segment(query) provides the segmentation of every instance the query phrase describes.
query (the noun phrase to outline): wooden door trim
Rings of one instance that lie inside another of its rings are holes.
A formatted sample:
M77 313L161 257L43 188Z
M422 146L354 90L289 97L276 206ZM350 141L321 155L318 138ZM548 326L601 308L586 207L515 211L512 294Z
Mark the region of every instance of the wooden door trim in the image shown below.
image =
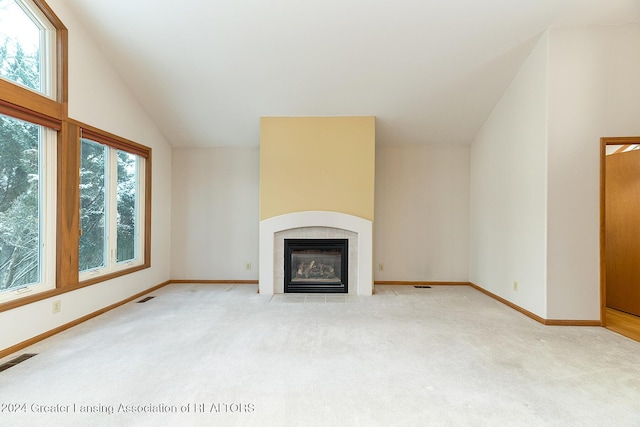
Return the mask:
M605 215L605 204L606 152L607 145L625 145L640 144L640 136L635 137L604 137L600 138L600 315L602 326L606 327L606 253L605 248L606 244L605 231L606 220Z

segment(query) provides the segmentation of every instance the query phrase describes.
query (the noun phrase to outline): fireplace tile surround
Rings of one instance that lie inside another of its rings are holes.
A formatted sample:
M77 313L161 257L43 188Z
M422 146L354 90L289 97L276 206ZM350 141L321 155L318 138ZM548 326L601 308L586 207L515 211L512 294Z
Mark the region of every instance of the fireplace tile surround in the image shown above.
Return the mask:
M348 295L371 295L373 286L372 222L362 218L338 212L318 211L307 211L281 215L261 221L260 226L260 242L259 246L260 256L259 289L262 295L279 294L284 292L284 238L345 238L349 240L349 278Z

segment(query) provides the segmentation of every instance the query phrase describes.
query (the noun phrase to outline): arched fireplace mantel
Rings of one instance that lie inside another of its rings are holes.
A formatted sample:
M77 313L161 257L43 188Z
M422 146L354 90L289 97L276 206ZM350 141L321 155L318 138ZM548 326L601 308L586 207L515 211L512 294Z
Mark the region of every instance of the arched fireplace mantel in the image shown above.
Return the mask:
M274 294L281 287L276 285L276 277L283 277L283 274L276 274L276 270L285 268L281 260L276 260L276 233L288 230L309 227L323 227L348 231L357 235L357 283L353 284L356 295L371 295L373 287L373 258L372 247L373 233L371 221L355 216L338 212L320 211L306 211L281 215L261 221L260 226L260 234L259 253L260 257L259 286L260 293L264 295Z

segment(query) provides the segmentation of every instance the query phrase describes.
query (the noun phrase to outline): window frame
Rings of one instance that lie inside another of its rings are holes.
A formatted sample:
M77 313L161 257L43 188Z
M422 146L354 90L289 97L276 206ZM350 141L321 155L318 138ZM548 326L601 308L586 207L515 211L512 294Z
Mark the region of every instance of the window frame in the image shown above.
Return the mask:
M41 51L38 59L41 70L40 83L41 87L40 90L33 89L4 77L0 77L0 80L4 80L37 94L53 100L58 100L59 85L63 82L57 80L58 68L57 63L59 55L57 55L58 46L58 40L56 34L58 31L56 24L50 17L51 15L41 7L40 2L32 0L14 0L16 4L33 23L39 30L39 44Z
M41 127L39 139L39 175L43 180L43 185L38 187L39 211L39 262L40 278L39 282L0 292L0 304L8 303L27 296L35 296L47 291L54 290L56 286L56 261L57 235L56 231L57 225L57 152L56 148L60 125L53 128L45 125L36 117L24 117L28 114L20 114L21 118L0 107L0 113L8 117L37 125Z
M105 203L105 249L106 253L105 260L106 265L79 271L79 282L84 282L107 275L115 274L121 271L127 271L145 264L145 250L144 252L146 230L144 226L144 219L146 215L146 200L145 196L146 190L146 157L96 140L85 136L87 132L81 129L81 146L84 140L90 143L98 144L105 147L106 174L105 185L106 198ZM137 201L136 220L137 229L136 250L137 256L133 259L117 262L117 156L120 151L135 155L137 159L137 182L136 197ZM122 145L121 140L117 145Z
M151 148L145 146L72 119L68 117L68 31L62 22L44 0L25 0L35 5L56 29L55 73L56 87L55 99L49 98L20 85L4 79L0 79L0 113L47 127L57 131L57 139L55 161L56 177L52 184L56 187L55 214L50 216L55 228L55 244L51 245L55 251L55 255L47 260L55 264L55 288L20 296L5 302L0 301L0 312L6 311L128 274L151 266ZM144 219L139 225L144 230L142 264L82 281L79 280L79 195L80 139L81 133L90 134L88 138L145 157L144 184Z
M62 22L44 0L20 0L26 1L34 5L51 24L55 29L55 65L53 70L55 82L55 94L49 97L8 80L0 78L0 101L14 107L18 110L25 110L60 121L67 116L68 108L68 31Z
M138 188L140 192L140 206L138 214L139 237L138 246L138 260L132 263L127 262L117 263L109 267L90 270L86 272L78 272L79 280L79 286L85 286L104 281L150 267L151 263L151 239L151 148L145 146L85 124L70 119L69 121L75 123L79 126L79 145L85 139L102 144L112 149L119 150L136 155L142 160L143 166L139 174ZM116 249L115 244L108 244L108 250ZM111 221L105 226L111 226L116 221ZM111 150L108 150L109 155L111 158ZM78 166L78 176L80 170Z

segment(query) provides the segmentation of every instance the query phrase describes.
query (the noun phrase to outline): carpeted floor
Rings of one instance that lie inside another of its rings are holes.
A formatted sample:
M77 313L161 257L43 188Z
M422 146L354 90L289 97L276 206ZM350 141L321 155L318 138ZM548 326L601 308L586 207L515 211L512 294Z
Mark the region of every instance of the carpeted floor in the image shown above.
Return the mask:
M257 294L255 285L188 285L173 284L151 294L156 297L143 304L130 303L21 351L38 355L0 373L0 425L21 426L405 426L441 425L446 426L640 426L640 344L599 327L545 327L467 286L420 289L404 286L378 286L374 297L276 295L272 298Z

